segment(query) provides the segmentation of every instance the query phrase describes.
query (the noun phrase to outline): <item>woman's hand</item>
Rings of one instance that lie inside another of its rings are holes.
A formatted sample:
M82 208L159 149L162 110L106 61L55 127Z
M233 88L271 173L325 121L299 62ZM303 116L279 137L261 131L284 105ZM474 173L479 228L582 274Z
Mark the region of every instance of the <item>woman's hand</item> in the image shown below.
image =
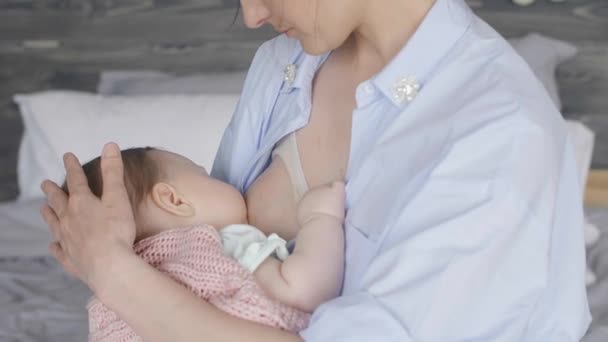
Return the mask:
M126 253L133 254L132 247L135 237L135 224L133 214L124 183L123 166L120 150L116 144L111 143L104 146L101 159L101 170L103 182L102 199L97 198L90 190L87 179L77 158L71 153L64 154L64 162L69 196L56 184L47 180L42 183L41 187L47 198L47 204L42 207L41 212L56 241L50 245L50 252L62 265L67 272L77 277L88 285L94 292L98 291L112 266L119 262Z

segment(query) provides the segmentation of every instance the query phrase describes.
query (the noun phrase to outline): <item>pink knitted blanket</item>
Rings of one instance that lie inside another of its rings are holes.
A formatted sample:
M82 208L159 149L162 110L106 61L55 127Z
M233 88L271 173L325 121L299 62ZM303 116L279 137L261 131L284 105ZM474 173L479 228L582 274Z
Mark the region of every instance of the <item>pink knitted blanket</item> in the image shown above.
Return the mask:
M216 229L210 226L197 227L167 231L140 241L134 247L135 252L154 267L171 277L211 304L228 313L241 318L294 332L301 330L308 324L309 314L288 306L268 297L256 283L252 274L231 258L224 255L221 239ZM87 306L89 314L89 341L120 342L141 340L131 328L113 312L93 297Z

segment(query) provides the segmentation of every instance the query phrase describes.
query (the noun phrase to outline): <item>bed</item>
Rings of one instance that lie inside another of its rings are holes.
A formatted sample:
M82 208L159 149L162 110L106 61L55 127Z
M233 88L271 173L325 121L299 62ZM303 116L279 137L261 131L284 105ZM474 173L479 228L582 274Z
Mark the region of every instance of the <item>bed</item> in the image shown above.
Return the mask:
M593 320L591 327L584 341L595 342L608 341L608 208L601 208L588 208L587 212L589 219L599 227L602 233L599 241L588 250L587 259L587 263L595 273L597 277L597 283L588 287L588 296L592 314Z
M42 225L35 227L31 226L31 222L19 222L14 215L7 215L5 208L0 208L0 228L11 227L15 230L26 230L30 233L28 239L20 242L0 240L0 307L0 342L36 342L40 341L55 342L86 341L88 329L85 306L90 293L87 287L64 273L61 268L51 257L45 256L46 244L50 237ZM599 241L588 250L588 263L597 275L597 282L588 288L588 295L594 320L584 342L608 342L608 208L588 208L587 213L591 221L601 228L602 234ZM21 212L31 211L31 216L36 216L37 208L27 205Z
M0 3L0 341L83 341L88 337L85 304L91 293L86 287L66 274L46 252L50 237L38 212L43 200L36 197L36 180L20 184L18 178L19 147L24 144L24 127L29 125L21 114L25 102L32 106L48 107L49 101L63 101L65 93L24 99L19 107L13 95L57 89L133 97L148 95L159 98L168 92L190 96L211 91L227 95L215 105L225 109L233 104L245 71L258 45L274 34L268 28L249 32L238 22L233 24L234 0L183 0L170 2L141 0L109 1L79 0L64 1L46 0L11 0ZM530 46L544 46L543 55L548 51L554 54L537 62L540 69L550 68L538 77L551 84L566 118L578 120L595 132L595 149L586 162L595 170L608 169L608 49L608 3L604 0L568 0L557 3L541 0L528 7L517 7L507 0L469 0L470 7L511 40L522 55L539 56ZM588 287L588 295L594 321L583 341L588 342L608 342L608 177L605 171L591 171L586 210L587 217L600 231L598 241L588 247L587 262L597 281ZM64 115L70 110L77 112L97 95L82 95L80 106L60 104ZM39 173L53 173L57 166L47 169L38 167L39 158L31 159ZM560 42L529 35L532 31ZM203 165L213 159L208 156L200 156ZM215 123L220 126L226 124L225 118ZM209 154L215 147L207 145ZM96 136L101 141L108 136ZM106 104L114 106L113 99Z

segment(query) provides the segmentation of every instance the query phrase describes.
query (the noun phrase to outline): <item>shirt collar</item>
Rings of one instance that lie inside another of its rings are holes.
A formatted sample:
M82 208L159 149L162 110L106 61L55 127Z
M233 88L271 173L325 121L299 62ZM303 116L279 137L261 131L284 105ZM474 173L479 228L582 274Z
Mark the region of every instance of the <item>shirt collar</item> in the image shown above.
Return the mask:
M467 4L462 0L437 0L407 43L397 55L375 76L371 80L376 87L396 106L403 107L408 101L401 101L395 97L395 86L401 81L408 78L416 82L422 92L425 84L431 77L438 64L455 44L463 35L471 24L473 15Z
M288 62L285 66L284 73L285 74L289 65L295 66L295 78L291 81L283 81L282 92L289 92L294 89L301 89L311 91L312 83L317 70L329 56L331 52L316 56L307 54L301 47L293 52L288 60Z
M376 75L369 80L396 106L401 107L406 105L407 101L401 101L395 97L396 84L405 79L414 80L422 91L423 86L430 78L437 65L463 35L471 24L473 15L467 4L462 0L437 0L408 42L390 62ZM291 81L284 81L281 92L289 92L296 88L306 90L310 93L314 76L319 67L329 56L331 52L316 56L306 54L300 46L292 52L285 67L284 73L289 64L295 65L296 69L295 78Z

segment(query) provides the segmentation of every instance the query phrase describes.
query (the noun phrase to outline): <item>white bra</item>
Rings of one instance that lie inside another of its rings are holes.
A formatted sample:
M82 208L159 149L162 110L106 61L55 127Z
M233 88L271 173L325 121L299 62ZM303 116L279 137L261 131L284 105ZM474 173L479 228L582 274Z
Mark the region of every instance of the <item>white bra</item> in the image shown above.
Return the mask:
M309 189L309 187L305 177L298 149L297 141L295 132L292 132L277 143L272 153L273 161L276 156L281 158L285 165L291 181L293 193L294 195L297 204L300 200Z

